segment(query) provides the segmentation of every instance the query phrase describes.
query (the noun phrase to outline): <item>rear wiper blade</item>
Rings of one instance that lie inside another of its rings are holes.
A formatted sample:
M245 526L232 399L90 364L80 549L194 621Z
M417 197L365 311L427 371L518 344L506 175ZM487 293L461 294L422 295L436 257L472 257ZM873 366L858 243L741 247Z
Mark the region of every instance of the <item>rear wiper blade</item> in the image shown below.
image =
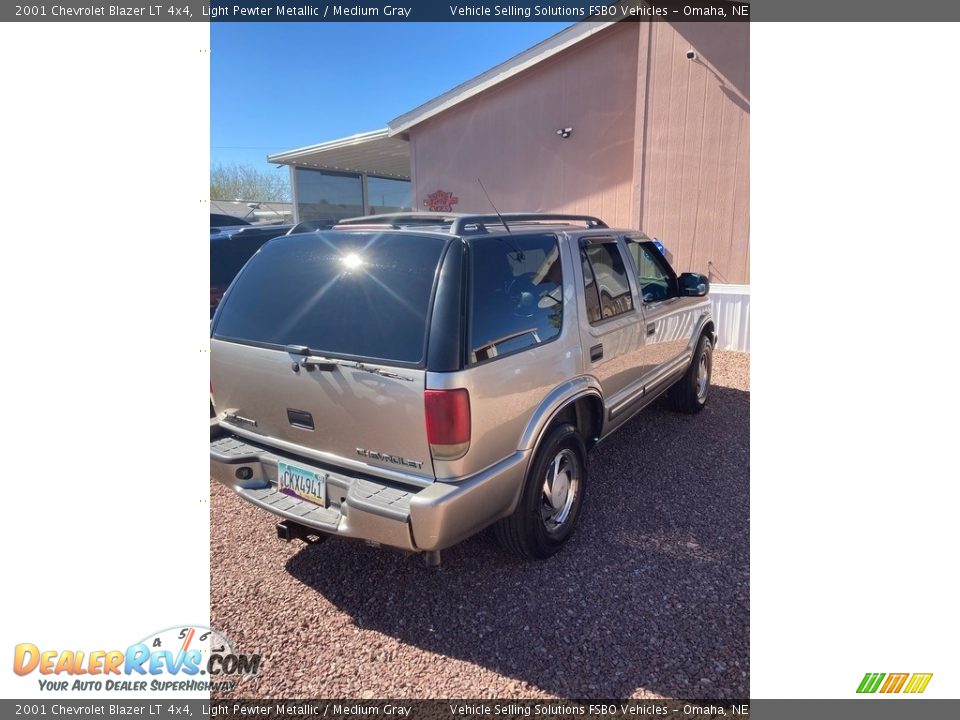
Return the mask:
M330 371L338 367L344 367L385 377L410 382L414 382L413 378L405 376L377 367L367 365L361 362L328 357L319 355L306 346L289 345L284 349L291 354L302 356L298 364L308 370L316 368L322 370Z
M331 371L337 367L341 362L337 359L324 357L317 354L307 346L293 345L288 345L284 348L289 354L300 357L294 364L294 370L298 370L300 366L308 370L318 369L325 371Z
M409 382L414 382L413 378L401 375L384 369L379 367L369 366L357 361L338 360L337 364L343 367L347 367L389 378L401 380Z

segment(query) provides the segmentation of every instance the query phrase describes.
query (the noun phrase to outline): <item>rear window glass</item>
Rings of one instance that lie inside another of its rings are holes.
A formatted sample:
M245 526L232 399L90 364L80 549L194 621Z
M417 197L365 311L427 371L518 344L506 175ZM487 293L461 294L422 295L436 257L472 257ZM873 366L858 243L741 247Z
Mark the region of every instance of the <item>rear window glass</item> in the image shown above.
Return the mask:
M320 233L282 237L267 244L237 279L221 309L213 333L218 337L278 346L303 345L317 353L419 364L423 360L428 314L436 270L445 243L444 239L408 234Z
M517 351L549 341L560 333L563 315L562 270L557 239L553 236L530 236L519 235L511 237L479 238L472 241L472 271L471 362L479 362Z

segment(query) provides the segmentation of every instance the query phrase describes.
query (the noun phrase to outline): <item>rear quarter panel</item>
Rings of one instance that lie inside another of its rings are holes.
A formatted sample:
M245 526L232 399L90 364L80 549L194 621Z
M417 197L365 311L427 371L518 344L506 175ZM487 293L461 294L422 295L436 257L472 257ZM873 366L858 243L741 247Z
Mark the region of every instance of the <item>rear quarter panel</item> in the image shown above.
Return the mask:
M471 445L465 456L457 461L436 461L433 466L438 480L469 477L518 452L529 425L543 402L556 388L582 374L582 353L580 347L577 298L569 241L561 235L560 242L564 282L564 314L560 334L553 340L533 348L492 359L456 372L444 373L427 372L426 385L428 389L444 389L465 388L469 391L471 408Z

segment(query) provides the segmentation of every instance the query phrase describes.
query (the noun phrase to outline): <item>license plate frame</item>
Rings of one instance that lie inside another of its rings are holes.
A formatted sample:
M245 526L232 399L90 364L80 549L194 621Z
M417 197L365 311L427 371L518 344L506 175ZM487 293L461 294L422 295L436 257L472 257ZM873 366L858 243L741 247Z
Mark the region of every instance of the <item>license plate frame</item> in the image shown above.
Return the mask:
M279 460L278 464L277 487L279 492L323 507L327 507L326 492L326 481L329 474Z

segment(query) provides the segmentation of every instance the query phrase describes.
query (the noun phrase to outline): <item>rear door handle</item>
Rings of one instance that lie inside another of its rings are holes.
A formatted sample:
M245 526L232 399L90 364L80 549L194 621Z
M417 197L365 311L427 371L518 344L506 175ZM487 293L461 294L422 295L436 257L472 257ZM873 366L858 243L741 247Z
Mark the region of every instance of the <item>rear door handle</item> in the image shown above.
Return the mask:
M287 408L287 414L289 423L293 426L309 430L315 430L314 420L311 413L304 411L291 408Z
M646 328L646 332L647 336L650 336L655 334L656 330L656 323L651 323L653 324L648 324Z
M597 361L603 358L603 346L601 343L590 348L590 355L591 361Z

